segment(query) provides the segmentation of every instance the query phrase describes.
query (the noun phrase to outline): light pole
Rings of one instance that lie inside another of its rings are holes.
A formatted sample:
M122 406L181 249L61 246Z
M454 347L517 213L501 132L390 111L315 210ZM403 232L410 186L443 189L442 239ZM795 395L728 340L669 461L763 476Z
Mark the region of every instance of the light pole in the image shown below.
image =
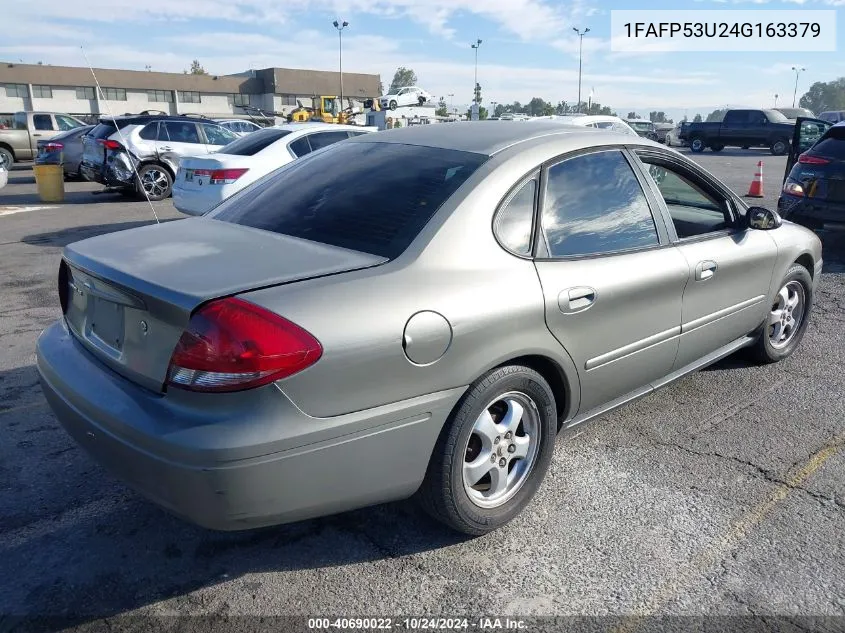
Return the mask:
M473 102L478 104L478 93L477 89L478 85L477 77L478 59L478 50L482 43L482 39L477 39L476 43L471 44L471 48L475 50L475 71L474 96Z
M792 69L796 74L794 91L792 107L794 108L797 94L797 88L800 72L807 70L803 67L793 66Z
M779 94L775 93L774 96L774 107L777 108L777 104L779 96Z
M348 26L348 22L342 21L340 24L336 19L332 25L337 29L339 37L339 67L340 89L340 107L343 108L343 87L342 64L342 30Z
M583 36L591 30L589 28L585 28L583 32L577 28L573 26L573 30L579 35L579 66L578 89L578 113L582 112L581 111L581 90L582 68L582 54Z

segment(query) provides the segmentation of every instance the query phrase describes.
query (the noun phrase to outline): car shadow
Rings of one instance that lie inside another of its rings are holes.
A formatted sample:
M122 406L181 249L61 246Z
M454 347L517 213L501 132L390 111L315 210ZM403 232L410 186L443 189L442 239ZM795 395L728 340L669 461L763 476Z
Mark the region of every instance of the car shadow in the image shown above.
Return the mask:
M64 247L71 243L92 237L154 224L155 220L137 221L96 225L82 226L24 236L20 241L30 245L54 247ZM182 219L180 218L165 218L160 220L160 224Z
M16 172L12 171L7 179L7 184L34 184L36 181L34 176L16 176L10 175Z
M37 193L17 194L6 194L0 191L0 204L5 205L50 206L63 205L90 204L108 202L137 202L133 199L128 199L118 193L103 193L92 191L70 192L66 191L62 202L43 202Z
M0 428L4 434L0 465L0 554L6 568L17 572L0 576L0 613L32 617L58 616L62 620L39 627L30 622L23 630L58 630L130 611L170 598L174 609L196 603L190 592L243 578L236 590L256 594L264 582L274 582L260 574L353 565L408 556L465 542L469 538L451 532L428 517L409 500L281 526L243 532L216 532L197 527L170 515L136 494L100 467L66 434L45 404L33 365L0 373L0 407Z

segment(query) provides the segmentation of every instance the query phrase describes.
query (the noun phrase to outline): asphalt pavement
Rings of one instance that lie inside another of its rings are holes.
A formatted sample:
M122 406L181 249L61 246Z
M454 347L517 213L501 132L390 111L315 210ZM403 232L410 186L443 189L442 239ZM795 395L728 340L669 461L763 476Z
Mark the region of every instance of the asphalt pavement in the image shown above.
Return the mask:
M193 527L151 505L100 468L61 430L42 397L33 363L35 339L59 314L55 277L62 247L74 240L154 222L151 206L112 194L96 195L97 185L69 182L66 204L38 203L31 169L23 165L10 173L10 183L0 194L0 503L0 630L16 630L10 616L67 615L66 625L122 615L337 615L497 616L726 615L838 616L845 618L845 240L824 235L826 265L808 333L796 354L780 365L757 367L733 357L600 419L574 437L560 438L546 482L525 512L502 530L476 540L455 536L425 516L409 501L248 533L217 533ZM694 156L697 161L741 194L746 192L759 159L764 160L764 204L774 207L785 161L764 152L728 150ZM162 220L179 217L168 200L153 206Z

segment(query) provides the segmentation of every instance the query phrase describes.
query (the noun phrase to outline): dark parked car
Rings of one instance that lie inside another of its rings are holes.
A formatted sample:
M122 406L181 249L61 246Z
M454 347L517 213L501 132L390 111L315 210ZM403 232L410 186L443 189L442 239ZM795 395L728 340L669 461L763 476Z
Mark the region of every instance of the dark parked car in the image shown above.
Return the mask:
M736 109L728 110L721 122L707 122L691 123L683 133L682 140L686 140L693 152L702 152L707 147L717 152L728 146L747 148L752 147L768 147L773 155L785 155L789 150L794 124L783 114L775 110L765 109Z
M42 139L37 142L37 151L36 162L43 164L62 164L65 179L81 178L80 169L84 147L83 142L83 137L94 128L93 124L65 132L49 139Z
M788 171L778 203L778 211L784 218L812 229L845 230L845 122L830 127L829 123L819 120L807 120L799 119L796 131L796 146L810 144L815 136L817 140L805 151L796 156L791 156L787 166Z

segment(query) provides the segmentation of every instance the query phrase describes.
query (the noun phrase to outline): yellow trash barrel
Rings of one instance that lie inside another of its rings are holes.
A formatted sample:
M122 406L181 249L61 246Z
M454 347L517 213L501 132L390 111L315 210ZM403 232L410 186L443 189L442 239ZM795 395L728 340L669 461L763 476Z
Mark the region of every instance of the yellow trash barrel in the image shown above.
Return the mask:
M48 202L55 203L64 201L64 184L63 167L60 165L46 165L34 165L33 169L35 174L38 195L43 202Z

